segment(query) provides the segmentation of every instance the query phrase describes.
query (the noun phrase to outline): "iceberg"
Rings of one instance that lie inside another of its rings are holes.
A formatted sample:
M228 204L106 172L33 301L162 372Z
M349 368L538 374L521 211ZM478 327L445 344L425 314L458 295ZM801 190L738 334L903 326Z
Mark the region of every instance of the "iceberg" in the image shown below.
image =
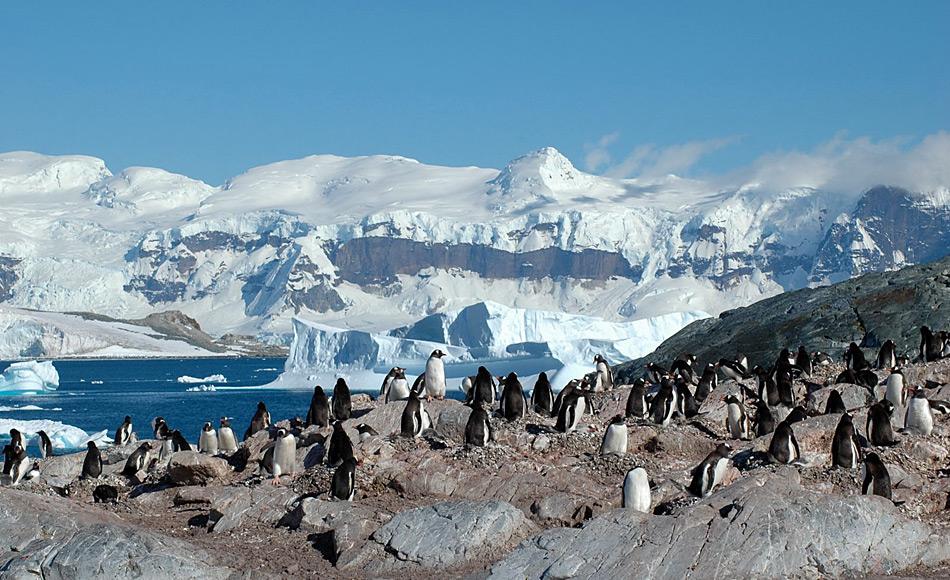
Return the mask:
M227 383L227 380L225 376L221 374L214 374L203 378L199 378L185 375L177 378L178 383L194 384L203 383Z
M42 419L38 420L17 420L2 418L0 422L0 438L9 440L9 430L14 429L19 430L27 441L28 446L34 443L37 433L41 430L45 431L50 438L54 448L60 450L74 450L84 448L88 441L95 441L97 445L109 444L113 441L108 436L108 432L104 430L90 435L82 429L56 421Z
M33 361L23 361L10 364L0 376L0 394L19 394L32 393L56 390L59 385L59 375L52 362L48 361L41 362Z

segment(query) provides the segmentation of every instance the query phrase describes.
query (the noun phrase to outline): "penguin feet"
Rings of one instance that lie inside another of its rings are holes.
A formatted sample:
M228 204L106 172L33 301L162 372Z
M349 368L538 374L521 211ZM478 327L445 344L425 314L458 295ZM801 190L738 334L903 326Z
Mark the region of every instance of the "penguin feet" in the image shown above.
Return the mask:
M281 484L280 476L275 476L273 480L271 482L272 485L276 486L280 486Z

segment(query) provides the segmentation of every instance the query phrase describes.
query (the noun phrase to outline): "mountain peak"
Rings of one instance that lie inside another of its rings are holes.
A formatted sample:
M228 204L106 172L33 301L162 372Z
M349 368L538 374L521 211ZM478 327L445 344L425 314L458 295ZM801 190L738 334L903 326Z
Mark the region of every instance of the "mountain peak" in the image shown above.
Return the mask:
M568 158L552 147L544 147L521 156L509 162L496 178L490 181L488 195L497 195L507 200L496 208L508 211L541 204L558 202L558 193L575 193L589 190L595 186L597 178L576 169Z

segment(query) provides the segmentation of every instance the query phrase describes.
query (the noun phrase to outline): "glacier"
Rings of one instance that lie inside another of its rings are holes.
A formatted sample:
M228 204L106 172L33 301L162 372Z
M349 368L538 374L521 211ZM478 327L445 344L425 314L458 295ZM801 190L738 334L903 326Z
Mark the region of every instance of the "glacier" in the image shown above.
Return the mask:
M22 361L10 364L0 375L0 395L39 393L56 390L59 385L59 375L52 362L48 361L41 362L33 361Z

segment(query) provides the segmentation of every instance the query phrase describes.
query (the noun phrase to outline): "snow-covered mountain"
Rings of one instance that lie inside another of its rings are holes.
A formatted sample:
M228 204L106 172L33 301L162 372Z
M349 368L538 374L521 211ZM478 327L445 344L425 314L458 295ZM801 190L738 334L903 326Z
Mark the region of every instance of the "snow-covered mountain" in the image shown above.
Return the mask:
M0 303L43 311L81 311L134 319L156 311L181 310L212 334L237 333L290 341L294 316L325 326L375 332L410 324L424 317L488 301L515 308L593 316L615 323L690 311L715 313L790 289L933 259L950 249L950 189L914 193L895 187L877 187L865 192L830 192L805 188L766 192L752 184L726 190L674 176L655 179L614 179L582 173L552 147L513 160L503 170L430 166L403 157L379 156L349 158L321 155L256 167L218 187L158 169L132 167L113 175L101 159L79 156L50 156L21 152L0 154Z

